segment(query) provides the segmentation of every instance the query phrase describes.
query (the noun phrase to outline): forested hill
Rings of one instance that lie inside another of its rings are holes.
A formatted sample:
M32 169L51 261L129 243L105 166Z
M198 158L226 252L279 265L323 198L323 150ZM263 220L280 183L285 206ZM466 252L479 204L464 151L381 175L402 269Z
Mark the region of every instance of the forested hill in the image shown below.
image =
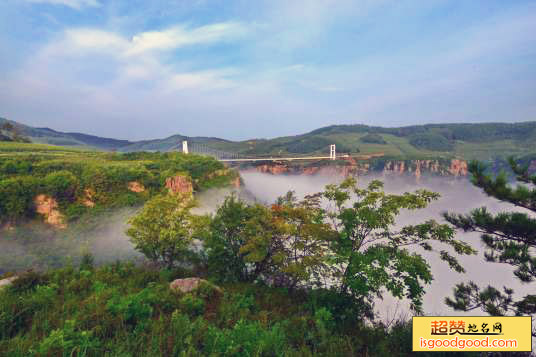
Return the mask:
M330 144L337 144L337 152L358 152L363 153L384 152L385 156L404 158L457 157L468 159L487 159L512 155L519 156L536 153L536 122L508 123L448 124L432 124L390 128L357 124L353 125L336 125L320 128L305 134L269 139L255 139L240 141L231 141L218 138L204 137L188 137L178 134L162 139L137 141L119 140L77 133L65 133L46 128L35 128L11 121L22 134L35 142L67 146L87 146L105 150L134 151L167 151L179 145L182 140L204 144L215 149L240 153L246 155L281 154L305 154L326 152ZM7 120L0 118L0 128Z

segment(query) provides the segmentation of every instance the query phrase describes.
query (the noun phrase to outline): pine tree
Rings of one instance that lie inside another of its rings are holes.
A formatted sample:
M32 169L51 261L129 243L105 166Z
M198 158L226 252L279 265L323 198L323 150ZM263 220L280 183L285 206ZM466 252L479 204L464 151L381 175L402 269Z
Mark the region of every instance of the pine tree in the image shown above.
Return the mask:
M486 248L485 257L486 261L508 264L515 267L514 275L521 281L525 283L534 283L536 276L536 219L532 213L536 213L536 175L530 175L528 165L522 166L517 163L512 158L508 161L519 183L515 186L510 185L506 174L502 172L495 177L486 173L488 168L485 164L478 162L472 162L469 166L469 171L473 174L472 182L490 196L528 210L528 212L503 212L496 214L492 214L484 207L476 209L468 214L445 213L443 217L457 228L466 232L479 232ZM457 310L466 311L480 309L492 315L536 315L536 295L530 294L517 301L514 300L512 288L503 287L502 291L492 286L482 288L473 282L457 284L454 290L454 299L446 298L446 304Z

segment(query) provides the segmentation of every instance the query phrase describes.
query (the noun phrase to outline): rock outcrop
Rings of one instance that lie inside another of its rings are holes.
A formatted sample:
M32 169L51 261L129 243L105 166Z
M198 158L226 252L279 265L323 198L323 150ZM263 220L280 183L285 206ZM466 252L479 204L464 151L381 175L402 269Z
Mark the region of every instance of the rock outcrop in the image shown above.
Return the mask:
M128 183L128 189L133 192L138 193L146 191L144 185L136 181L133 181Z
M36 212L44 216L46 222L58 228L65 228L64 217L58 209L58 204L56 200L50 196L43 194L39 194L41 195L36 196L34 200Z
M0 289L1 289L8 286L9 285L18 278L17 276L13 276L5 279L0 280Z
M466 176L468 172L468 165L466 161L457 159L456 159L451 160L450 170L449 168L450 173L454 176Z
M285 165L279 164L264 164L259 166L258 167L257 165L256 170L263 173L268 173L276 175L287 173L289 172L289 167Z
M223 169L214 170L216 171L212 172L205 176L205 179L208 180L212 179L216 177L226 176L226 177L230 178L230 182L229 182L232 187L237 188L241 187L242 183L239 173L235 170L227 167Z
M222 292L221 288L220 288L205 280L197 277L189 278L177 279L170 283L170 289L175 292L180 293L188 293L196 290L203 284L207 284L216 291L220 293Z
M231 181L231 186L235 188L240 188L242 186L242 182L240 178L240 176L237 176L236 178Z
M177 176L170 177L166 179L165 186L169 189L170 193L175 194L193 194L193 187L191 179L187 176L183 175L175 175Z
M446 160L391 160L378 162L370 161L357 161L352 158L345 158L346 164L333 164L317 166L293 166L286 164L277 163L271 164L262 164L246 171L253 170L258 172L267 173L275 175L284 174L309 175L314 175L319 174L333 176L341 176L346 177L366 174L370 172L380 172L385 175L397 175L410 174L415 176L418 181L424 173L441 176L462 177L468 175L468 166L466 161L458 159Z
M86 188L84 191L84 197L82 200L82 204L87 207L94 207L95 205L94 198L95 192L94 190L90 188Z

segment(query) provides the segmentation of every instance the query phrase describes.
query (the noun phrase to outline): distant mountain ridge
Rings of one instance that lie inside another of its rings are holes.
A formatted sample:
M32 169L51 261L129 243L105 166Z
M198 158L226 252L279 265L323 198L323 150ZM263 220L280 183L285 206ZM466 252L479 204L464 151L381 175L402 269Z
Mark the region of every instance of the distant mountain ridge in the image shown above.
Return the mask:
M515 123L476 123L430 124L391 128L359 124L349 125L333 125L320 128L304 134L270 139L255 139L240 141L234 141L212 137L190 137L178 134L160 139L133 141L108 138L73 132L62 132L47 128L37 128L9 120L23 134L35 142L64 146L82 146L105 150L113 150L125 152L134 151L166 151L179 147L183 140L203 144L213 149L249 155L271 155L323 153L327 151L330 144L337 144L337 152L362 153L383 152L387 157L414 158L460 157L467 159L486 159L511 155L521 156L528 154L536 154L536 121ZM8 120L0 117L0 126Z

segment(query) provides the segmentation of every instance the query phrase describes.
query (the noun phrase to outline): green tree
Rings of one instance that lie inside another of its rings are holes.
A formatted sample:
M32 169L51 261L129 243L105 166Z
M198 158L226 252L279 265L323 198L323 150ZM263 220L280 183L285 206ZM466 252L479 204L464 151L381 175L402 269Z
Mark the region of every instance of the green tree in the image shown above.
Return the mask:
M514 274L519 280L525 283L532 283L536 278L536 219L527 212L502 212L494 215L484 207L472 211L468 214L445 213L444 217L457 228L465 232L479 232L486 248L485 257L488 262L504 263L515 267ZM457 310L468 311L475 309L480 309L492 315L523 314L536 314L536 295L530 294L515 302L513 296L513 290L507 287L500 290L491 286L482 288L473 282L458 284L454 290L454 299L447 298L445 303ZM469 169L473 176L472 180L473 184L482 189L487 195L512 204L527 210L532 213L536 212L536 189L525 184L536 185L536 175L530 175L527 166L520 166L511 158L509 162L520 183L514 187L510 184L504 171L494 178L486 172L488 166L479 162L470 162Z
M285 196L279 198L271 208L278 234L280 234L282 242L281 250L277 253L278 271L279 284L294 290L299 284L308 285L321 285L323 278L327 275L329 268L326 259L329 255L329 243L335 236L334 232L329 224L324 221L325 214L320 205L320 194L307 196L299 202L293 192L289 191Z
M476 252L467 244L455 239L453 229L446 225L430 220L421 224L405 226L397 230L395 226L395 219L402 209L412 210L425 208L431 201L439 198L439 194L423 190L400 195L386 194L383 190L383 182L374 180L364 189L359 188L355 179L350 178L338 185L327 185L324 194L333 208L325 212L338 235L330 244L332 255L331 261L334 269L334 280L340 292L344 294L350 294L371 308L375 297L381 297L385 290L389 291L395 298L410 298L412 308L417 312L421 312L422 300L425 291L423 285L432 282L432 273L429 265L421 255L410 251L408 247L420 247L430 252L442 244L452 248L457 254L472 254ZM440 258L448 263L450 267L458 272L464 272L463 267L458 263L457 259L446 250L439 250Z
M327 238L331 231L329 226L321 221L322 216L320 207L312 203L310 198L298 203L291 191L287 196L280 198L277 203L269 207L258 204L249 204L233 196L228 197L218 209L211 223L209 235L205 242L208 259L208 266L211 274L223 281L253 281L259 278L274 285L294 288L301 282L310 282L313 275L320 276L322 267L326 266L324 256L327 249Z
M13 223L24 217L31 217L35 211L33 199L39 186L39 182L37 178L30 176L22 176L24 177L7 178L9 179L0 180L0 223L8 222Z
M226 281L253 281L262 276L267 277L274 269L274 259L278 257L277 253L280 249L280 239L270 211L267 207L260 204L249 204L233 196L226 198L224 202L218 209L211 223L210 234L205 241L205 247L207 252L209 271L221 280Z
M129 221L131 227L127 230L127 234L130 238L136 249L143 253L150 260L163 263L166 267L171 268L177 263L191 262L193 253L192 242L196 233L196 220L190 211L194 204L190 197L181 195L159 195L147 202L140 213Z

